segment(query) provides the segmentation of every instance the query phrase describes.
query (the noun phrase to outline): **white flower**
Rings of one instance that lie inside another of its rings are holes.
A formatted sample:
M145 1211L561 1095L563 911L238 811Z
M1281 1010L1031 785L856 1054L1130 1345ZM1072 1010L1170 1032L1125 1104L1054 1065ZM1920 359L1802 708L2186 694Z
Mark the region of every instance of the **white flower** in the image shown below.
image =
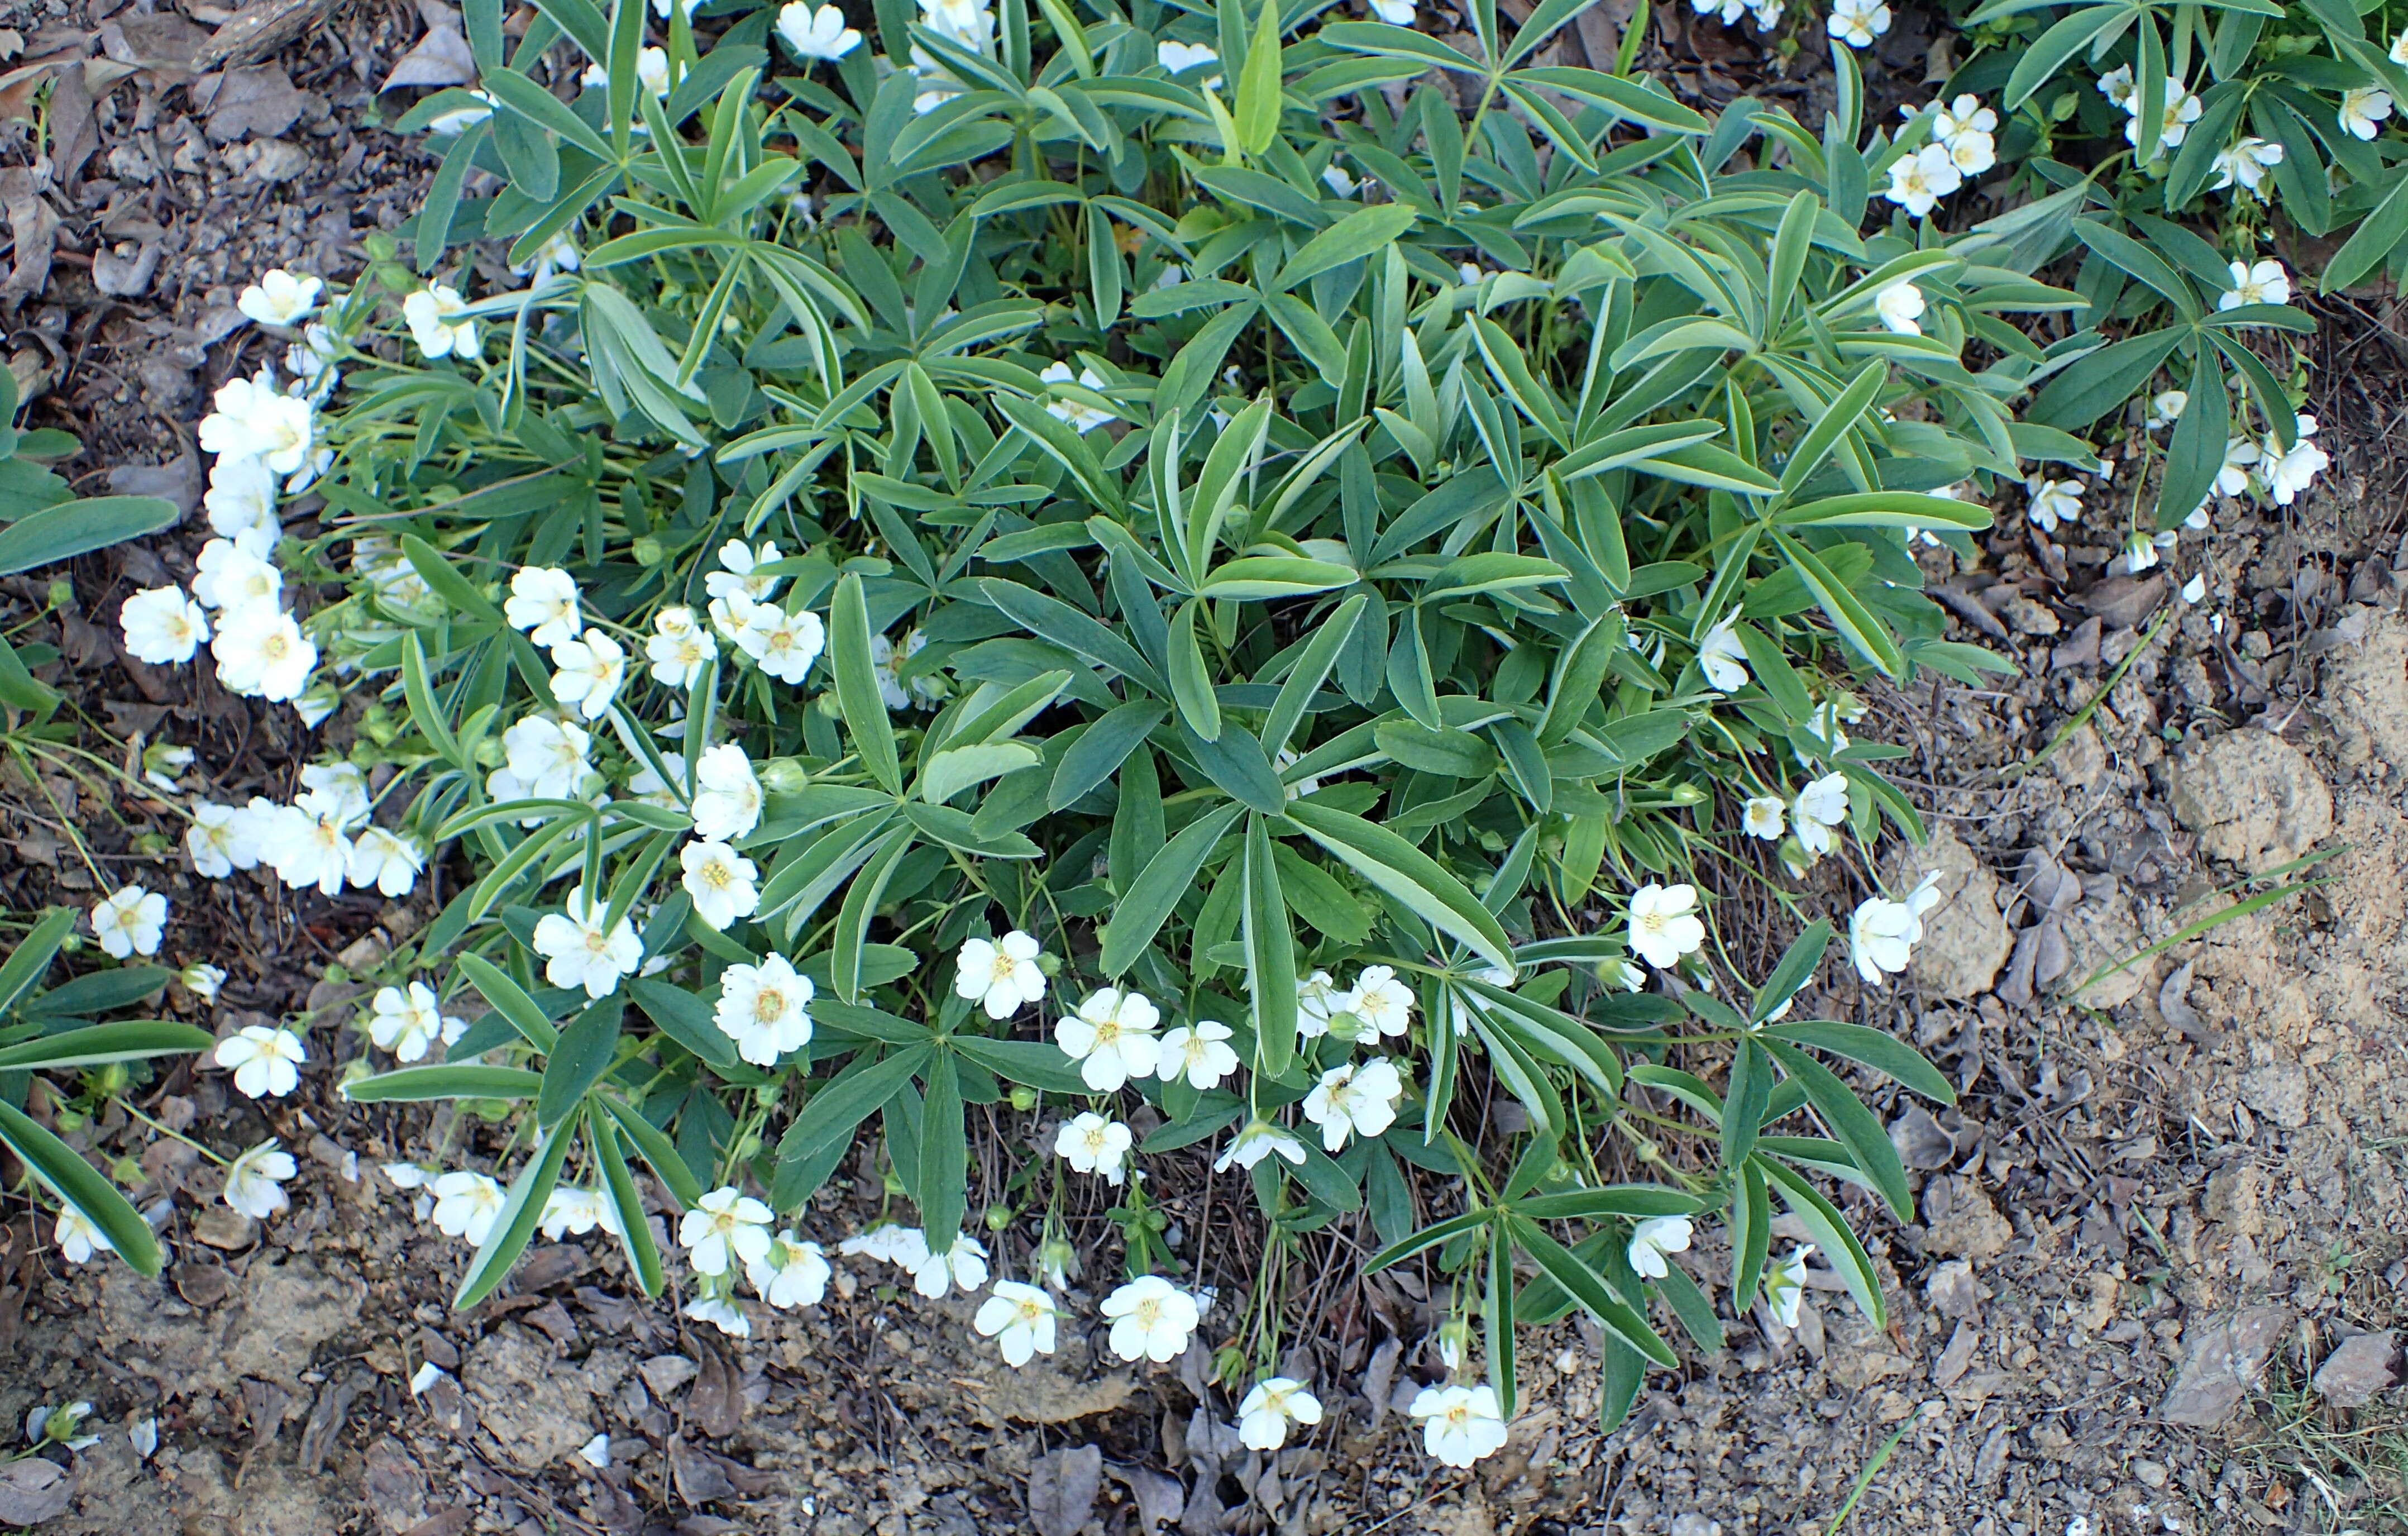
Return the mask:
M1892 20L1891 8L1878 0L1835 0L1827 22L1828 34L1857 49L1869 48L1875 38L1888 32Z
M1333 1014L1345 1012L1347 994L1337 986L1330 973L1323 969L1316 969L1297 982L1298 1034L1305 1039L1318 1038L1328 1034Z
M1198 1091L1209 1091L1240 1068L1240 1060L1232 1047L1225 1043L1233 1037L1229 1026L1209 1020L1199 1020L1193 1025L1173 1027L1161 1036L1156 1071L1161 1080L1170 1082L1183 1075Z
M698 682L707 664L718 655L718 647L711 636L698 625L692 609L681 606L662 609L654 617L656 633L646 639L646 652L654 680L668 687L690 687Z
M1712 626L1699 643L1697 658L1699 668L1713 687L1725 692L1734 691L1746 685L1750 681L1744 648L1734 631L1739 616L1735 611Z
M1425 1419L1425 1444L1427 1454L1448 1466L1468 1468L1504 1446L1508 1434L1494 1387L1484 1383L1473 1386L1456 1385L1423 1387L1409 1408L1410 1416Z
M1160 1019L1158 1008L1140 994L1104 986L1080 1003L1075 1016L1057 1020L1054 1032L1057 1044L1066 1055L1081 1064L1082 1079L1096 1093L1118 1090L1130 1077L1154 1076L1159 1062L1159 1041L1153 1032ZM1042 974L1032 966L1012 961L1013 974L1035 973L1041 983ZM982 941L974 940L964 947L965 987L969 980L970 946ZM994 991L986 991L991 1014ZM1010 957L999 955L999 963Z
M397 1162L379 1165L381 1172L400 1190L413 1190L431 1184L438 1175L425 1168L411 1163Z
M363 889L372 886L390 898L409 895L425 857L419 846L413 841L377 825L363 829L351 846L347 873L352 886Z
M1844 774L1836 772L1809 782L1799 794L1793 809L1793 820L1800 845L1812 855L1828 852L1835 843L1832 829L1846 822L1848 814L1848 782Z
M1798 1326L1806 1276L1806 1259L1814 1250L1812 1244L1794 1246L1791 1252L1765 1279L1766 1298L1776 1319L1785 1328L1794 1328Z
M2388 92L2378 87L2363 86L2347 90L2342 98L2337 116L2339 126L2361 140L2372 140L2380 135L2382 122L2392 114L2393 101Z
M695 790L692 810L695 836L710 841L733 841L751 833L757 826L763 807L763 791L743 748L731 742L706 748L695 767Z
M2229 266L2232 287L2218 297L2217 307L2220 311L2256 304L2287 305L2292 292L2288 274L2280 262L2269 259L2251 264L2236 261Z
M1706 939L1706 927L1698 914L1698 900L1694 887L1684 883L1669 887L1652 882L1639 889L1629 900L1627 941L1629 948L1656 969L1670 969L1683 957L1699 949Z
M302 692L318 660L317 649L289 614L266 604L252 604L222 612L211 650L218 666L219 680L230 692L274 701L289 701Z
M625 652L611 637L597 630L588 630L582 639L566 640L552 647L552 659L555 669L550 681L554 700L565 708L574 706L583 718L595 721L607 713L626 674Z
M776 542L766 542L756 551L740 540L731 538L717 552L721 569L705 575L706 595L714 598L731 598L739 596L759 603L773 596L783 578L755 569L778 562L781 556Z
M1404 1083L1394 1064L1383 1056L1362 1063L1346 1062L1324 1071L1300 1106L1306 1118L1322 1127L1325 1150L1333 1155L1342 1150L1351 1136L1377 1137L1395 1122L1398 1103L1404 1092Z
M713 1325L725 1336L749 1339L752 1330L750 1321L738 1304L730 1297L703 1295L689 1302L682 1310L682 1314L690 1318Z
M1743 830L1749 835L1763 840L1778 842L1784 835L1785 805L1780 797L1773 796L1751 797L1745 803L1742 820Z
M1617 968L1615 978L1627 992L1636 994L1644 990L1647 980L1645 970L1633 962L1626 958L1613 963Z
M839 1253L849 1256L858 1256L885 1260L907 1270L915 1270L929 1257L924 1236L920 1229L893 1223L881 1223L867 1231L843 1240L838 1246Z
M1996 113L1971 93L1961 93L1953 100L1936 107L1933 119L1933 138L1945 144L1966 133L1995 134L2000 121Z
M1945 146L1927 143L1912 154L1902 155L1889 165L1890 184L1883 195L1901 207L1914 218L1926 218L1935 208L1939 199L1957 191L1964 179Z
M2128 573L2136 575L2159 564L2158 547L2150 535L2135 528L2128 537L2122 548Z
M2159 139L2159 153L2164 154L2181 146L2192 123L2200 118L2203 106L2200 98L2188 91L2181 80L2168 77L2165 86ZM2136 89L2124 106L2129 116L2123 131L2128 143L2138 144L2140 95Z
M614 991L623 976L636 969L642 960L642 943L627 916L621 916L615 926L605 932L602 925L608 913L606 906L590 899L582 883L573 889L562 913L547 913L537 922L532 947L548 960L544 976L552 986L564 987L582 986L591 998L600 999Z
M697 1272L710 1277L726 1273L734 1262L748 1265L766 1259L771 1242L767 1227L775 1216L767 1205L743 1195L733 1186L724 1186L705 1194L695 1208L683 1213L679 1229L679 1242L687 1249L690 1263Z
M1370 8L1380 20L1393 25L1411 28L1415 19L1416 11L1414 0L1369 0Z
M63 1256L72 1263L79 1265L89 1262L95 1253L115 1253L114 1246L102 1228L93 1222L76 1206L63 1203L56 1218L53 1236Z
M2282 162L2286 152L2283 145L2252 136L2245 136L2229 149L2217 152L2212 165L2218 177L2209 187L2210 191L2230 188L2237 184L2243 191L2264 195L2263 186L2272 166Z
M1362 187L1362 182L1341 165L1334 163L1325 168L1321 174L1322 180L1340 197L1354 197Z
M2295 443L2287 452L2271 436L2261 444L2260 468L2271 497L2277 505L2289 506L2330 463L2329 455L2311 440L2318 427L2315 416L2300 414L2295 416Z
M762 1261L747 1265L747 1275L758 1294L774 1308L782 1310L820 1304L832 1272L822 1247L816 1242L799 1241L790 1228L778 1233Z
M2045 532L2054 532L2060 523L2069 524L2079 522L2083 510L2081 481L2036 476L2027 479L2028 515L2032 523Z
M1894 333L1904 335L1922 335L1918 319L1926 310L1926 301L1919 288L1912 282L1901 280L1884 287L1875 295L1875 309L1884 325Z
M313 437L315 409L308 400L291 396L255 380L236 377L220 387L213 397L214 411L203 419L198 429L198 444L205 452L257 458L278 475L292 475L303 469Z
M713 930L724 930L734 921L752 914L757 909L756 866L723 841L697 840L688 842L681 851L683 887L693 900L695 912Z
M1669 1266L1665 1255L1689 1249L1693 1233L1692 1223L1684 1216L1670 1215L1651 1218L1639 1222L1634 1228L1627 1246L1627 1257L1632 1270L1643 1279L1665 1279L1669 1273Z
M1147 1359L1165 1364L1183 1352L1201 1317L1195 1299L1164 1278L1149 1274L1119 1286L1100 1306L1103 1315L1113 1320L1108 1340L1112 1352L1123 1360Z
M1393 967L1371 965L1358 973L1354 987L1337 1000L1336 1012L1352 1013L1366 1027L1384 1036L1404 1036L1417 1001L1411 988L1397 979Z
M206 963L195 963L178 971L178 982L203 1002L215 1003L228 974L224 969Z
M737 1043L740 1057L758 1066L774 1066L784 1055L801 1048L810 1041L814 1026L807 1010L815 993L812 980L797 972L782 955L771 953L759 965L733 964L721 976L719 998L712 1016L719 1029Z
M2186 604L2195 604L2201 600L2205 594L2205 585L2204 572L2195 574L2180 590L2181 598Z
M2404 32L2394 39L2388 50L2388 55L2394 63L2408 66L2408 32Z
M1693 9L1700 16L1718 16L1722 23L1727 26L1734 23L1750 9L1745 0L1692 0Z
M249 1098L281 1097L294 1091L298 1084L298 1065L308 1059L301 1038L290 1030L261 1026L248 1026L217 1044L213 1058L219 1066L233 1069L236 1087Z
M1252 1449L1269 1451L1283 1445L1290 1422L1312 1425L1322 1422L1323 1407L1303 1382L1277 1375L1256 1384L1240 1402L1239 1429L1241 1443Z
M884 705L891 711L907 710L922 704L932 704L942 696L942 685L934 677L914 677L907 683L901 674L908 660L925 646L925 638L916 629L907 630L900 648L883 633L871 636L870 652L877 683Z
M297 804L276 809L262 836L262 855L286 885L297 890L315 885L328 897L341 893L355 850L346 832L346 817L337 807Z
M1015 1368L1025 1366L1035 1354L1052 1355L1055 1348L1057 1306L1043 1289L1020 1282L997 1281L989 1299L982 1304L971 1324L982 1336L996 1339L1004 1362Z
M167 910L167 898L138 884L128 884L94 905L90 913L93 931L104 952L123 960L135 955L150 955L158 953Z
M558 1242L570 1235L583 1235L598 1228L615 1235L619 1230L615 1209L600 1190L558 1184L550 1192L538 1218L538 1228L549 1241Z
M1233 1166L1251 1169L1274 1152L1291 1163L1301 1166L1305 1160L1305 1149L1302 1143L1283 1127L1258 1118L1248 1124L1213 1164L1214 1172L1226 1172Z
M427 122L425 128L429 136L439 136L455 135L492 116L494 100L489 93L480 90L468 89L466 94L475 98L480 105L463 107L438 115Z
M447 1045L458 1040L466 1030L463 1021L442 1015L436 992L423 983L411 982L407 988L386 985L374 994L367 1026L373 1043L393 1053L398 1062L408 1063L423 1059L437 1041Z
M1876 897L1860 903L1851 917L1850 940L1853 960L1861 978L1870 984L1884 984L1885 973L1901 973L1909 965L1912 946L1923 937L1922 915L1938 902L1937 873L1926 875L1902 902Z
M842 10L831 4L813 7L807 0L794 0L781 7L775 30L797 57L808 60L837 60L852 52L863 41L861 32L847 25Z
M313 323L304 327L301 337L287 348L284 358L285 370L294 377L286 392L320 403L328 397L340 380L338 363L341 344L330 327Z
M120 611L126 650L138 660L152 665L176 665L191 661L201 644L209 638L210 630L206 611L179 587L171 586L142 591L126 599Z
M799 685L824 647L824 626L817 615L809 611L788 612L773 603L754 603L745 612L744 621L732 636L735 644L758 664L764 672L792 685Z
M515 627L530 631L530 639L538 646L552 648L578 638L581 632L580 594L574 580L566 569L527 567L515 571L504 607L505 619Z
M457 1170L437 1176L430 1186L436 1199L431 1218L438 1230L480 1247L486 1242L507 1200L506 1191L495 1180L480 1172Z
M210 879L223 879L236 868L254 868L260 858L260 817L253 811L207 801L197 801L192 808L194 820L186 834L186 846L197 872Z
M1010 1016L1023 1006L1041 1000L1047 982L1039 964L1040 949L1037 939L1015 928L996 941L975 937L964 941L956 956L955 995L981 1003L990 1018L1000 1020Z
M245 288L236 299L236 309L245 316L262 324L286 326L303 320L313 310L324 284L317 277L292 273L278 267L264 272L257 283Z
M429 361L450 356L470 359L480 356L480 345L477 322L466 315L466 305L462 295L451 286L437 284L410 293L403 301L404 318L420 351Z
M2133 104L2136 96L2135 81L2132 67L2127 64L2101 76L2097 83L2098 90L2114 106L2129 113L2135 110Z
M222 610L228 615L239 608L255 605L275 608L281 595L282 574L264 557L251 553L236 541L215 538L205 544L196 560L196 571L193 582L194 596L204 607Z
M212 466L204 505L211 530L255 558L265 560L273 552L281 530L276 515L278 477L264 462L249 456L221 455Z
M290 1201L280 1184L294 1177L297 1170L294 1157L279 1149L279 1141L272 1139L247 1149L229 1167L222 1195L223 1204L248 1216L264 1221L288 1208Z
M1072 425L1082 435L1119 419L1111 412L1073 400L1056 400L1045 406L1048 413ZM1039 380L1050 383L1066 384L1075 381L1068 363L1055 362L1039 372ZM1110 388L1109 381L1092 368L1086 368L1076 377L1075 382L1089 390L1101 393Z
M1101 1174L1109 1184L1119 1188L1125 1181L1124 1162L1135 1140L1128 1126L1089 1111L1063 1123L1057 1134L1054 1149L1078 1172Z
M919 0L923 22L933 30L972 50L986 51L994 35L995 20L984 0Z
M1174 77L1193 68L1218 62L1218 55L1214 48L1200 44L1187 44L1175 41L1163 41L1156 44L1157 64ZM1204 89L1218 90L1225 84L1223 77L1215 75L1203 79Z
M494 798L571 798L590 769L587 758L591 737L576 725L530 715L504 731L505 767L514 782L518 793Z
M915 1293L933 1299L941 1298L953 1287L967 1293L974 1292L987 1282L986 1248L963 1232L944 1254L931 1253L913 1268Z
M2188 403L2187 392L2181 390L2166 390L2156 395L2151 398L2149 414L2144 423L2144 429L2153 431L2171 425L2180 419Z

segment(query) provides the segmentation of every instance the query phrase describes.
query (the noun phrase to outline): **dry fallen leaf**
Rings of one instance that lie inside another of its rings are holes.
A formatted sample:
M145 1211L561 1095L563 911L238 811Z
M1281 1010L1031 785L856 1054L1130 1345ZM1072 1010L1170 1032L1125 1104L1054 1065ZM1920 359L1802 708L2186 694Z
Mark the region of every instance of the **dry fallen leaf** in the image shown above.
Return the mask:
M439 87L469 84L478 78L473 53L461 32L449 27L432 27L395 65L380 89L388 91L399 87Z
M0 1525L32 1526L64 1513L77 1486L74 1474L45 1459L29 1457L0 1466Z
M1038 1459L1030 1470L1027 1492L1031 1521L1041 1536L1074 1536L1088 1519L1100 1488L1102 1456L1100 1447L1090 1445L1053 1452Z

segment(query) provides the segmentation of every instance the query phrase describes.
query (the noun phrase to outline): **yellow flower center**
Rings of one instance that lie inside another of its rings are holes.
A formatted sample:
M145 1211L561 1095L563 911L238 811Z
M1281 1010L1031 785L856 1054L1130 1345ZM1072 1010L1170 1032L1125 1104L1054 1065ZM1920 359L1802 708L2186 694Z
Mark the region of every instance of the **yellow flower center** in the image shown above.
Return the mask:
M786 1003L782 992L774 988L764 988L756 994L753 1012L756 1023L766 1026L776 1022L786 1011Z

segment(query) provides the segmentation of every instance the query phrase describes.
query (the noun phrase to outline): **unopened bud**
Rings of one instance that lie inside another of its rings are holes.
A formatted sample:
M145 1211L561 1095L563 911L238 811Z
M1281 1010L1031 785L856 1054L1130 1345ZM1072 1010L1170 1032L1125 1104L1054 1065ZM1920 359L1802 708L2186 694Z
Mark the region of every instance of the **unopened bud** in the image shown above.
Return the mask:
M759 777L766 789L771 793L788 795L799 793L810 784L810 774L794 758L768 759L759 769Z
M1683 806L1694 806L1704 802L1710 797L1706 791L1694 783L1683 782L1672 790L1670 797L1672 804Z
M632 553L638 564L645 567L658 566L665 556L665 551L660 539L653 536L642 535L632 541Z
M1000 1233L1009 1227L1014 1218L1014 1213L1010 1207L1001 1203L993 1203L986 1208L983 1218L985 1227L992 1232Z
M1015 1111L1025 1113L1034 1109L1038 1099L1037 1090L1025 1085L1016 1085L1010 1090L1010 1102Z

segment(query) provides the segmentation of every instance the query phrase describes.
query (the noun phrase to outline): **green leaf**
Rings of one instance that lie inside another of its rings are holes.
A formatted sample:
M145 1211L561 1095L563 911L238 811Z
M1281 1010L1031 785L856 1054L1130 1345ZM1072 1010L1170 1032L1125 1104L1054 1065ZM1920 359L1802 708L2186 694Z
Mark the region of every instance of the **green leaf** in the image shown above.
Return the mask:
M158 532L172 524L180 513L174 502L159 497L115 495L62 503L28 514L0 527L0 576L11 575L53 564L131 538Z
M4 1098L0 1098L0 1137L42 1181L102 1231L118 1256L144 1277L156 1277L161 1268L161 1254L149 1226L125 1198L73 1149Z
M2139 9L2117 4L2104 4L2075 10L2049 27L2037 41L2022 51L2010 75L2005 89L2004 107L2011 111L2020 106L2084 48L2103 47L2118 36Z
M1374 1274L1460 1235L1473 1231L1496 1219L1497 1212L1482 1207L1433 1224L1383 1249L1364 1263L1362 1273Z
M637 1005L669 1037L699 1057L717 1067L733 1069L739 1062L733 1041L716 1025L712 1004L682 988L648 978L631 978L625 984Z
M839 707L849 732L865 766L882 787L894 794L901 794L902 782L893 726L876 680L862 581L858 573L849 573L838 582L830 610L829 653Z
M640 1155L670 1191L681 1209L691 1209L698 1204L703 1193L700 1184L666 1136L644 1118L635 1108L605 1094L593 1099L614 1119L621 1132L633 1141Z
M1249 154L1261 154L1277 137L1282 107L1281 0L1262 0L1259 19L1246 50L1238 89L1235 118L1240 144Z
M1111 777L1146 736L1168 717L1168 710L1158 702L1140 700L1120 705L1092 724L1063 754L1047 791L1048 811L1060 811Z
M961 1229L967 1197L968 1140L956 1066L951 1052L937 1052L927 1072L926 1093L922 1106L916 1199L921 1208L924 1236L931 1254L948 1253Z
M1041 759L1037 749L1021 740L987 741L937 752L923 767L917 787L922 797L931 804L940 804L969 787L1038 764Z
M515 981L480 955L464 955L457 959L458 968L495 1009L532 1044L548 1054L556 1048L559 1032L541 1009Z
M849 1143L855 1127L904 1089L934 1055L934 1047L924 1044L905 1048L867 1066L857 1064L814 1093L792 1120L778 1145L778 1160L782 1165L807 1161L831 1146Z
M510 1185L505 1203L484 1242L480 1245L460 1283L452 1304L456 1311L475 1306L498 1286L532 1238L560 1171L572 1133L571 1124L554 1124Z
M1804 1021L1767 1026L1762 1034L1828 1052L1865 1065L1939 1104L1954 1105L1956 1092L1946 1079L1912 1047L1885 1032L1861 1025L1827 1021Z
M1874 1113L1829 1069L1786 1042L1770 1037L1769 1029L1758 1036L1856 1163L1857 1168L1872 1182L1900 1221L1912 1219L1913 1197L1896 1149Z
M1247 955L1249 989L1256 1029L1256 1059L1259 1070L1275 1077L1284 1073L1295 1056L1298 1025L1295 944L1267 820L1259 815L1248 817L1245 853L1242 931Z
M587 1123L588 1140L601 1170L603 1192L612 1206L622 1243L645 1295L656 1298L664 1287L665 1276L659 1250L652 1237L641 1197L623 1150L611 1117L589 1113Z
M1517 1244L1540 1269L1612 1334L1658 1365L1670 1368L1678 1365L1678 1357L1637 1311L1614 1297L1603 1279L1575 1254L1531 1221L1521 1216L1508 1216L1507 1223Z
M624 1004L613 996L590 1005L562 1031L547 1060L538 1101L538 1125L547 1127L558 1125L578 1104L612 1064L622 1029Z
M1361 208L1314 236L1288 258L1271 282L1272 291L1284 292L1316 275L1367 257L1398 239L1412 227L1417 216L1412 206L1389 202Z
M1316 841L1420 917L1465 942L1494 966L1512 971L1512 947L1497 919L1454 875L1396 833L1338 809L1306 800L1289 803L1286 815Z
M340 1096L349 1102L408 1102L466 1098L517 1100L534 1097L543 1085L542 1074L523 1069L466 1063L404 1068L344 1084Z
M1887 1328L1887 1316L1879 1279L1870 1259L1837 1208L1799 1173L1761 1154L1750 1164L1750 1172L1779 1186L1785 1205L1803 1223L1815 1245L1843 1281L1863 1314L1877 1328ZM1769 1215L1769 1206L1762 1205L1761 1183L1751 1179L1750 1199ZM1768 1221L1750 1233L1756 1244L1769 1242ZM1735 1293L1735 1304L1744 1305L1753 1286Z
M47 1069L101 1065L169 1055L208 1051L217 1042L211 1033L194 1026L168 1022L145 1020L98 1025L44 1036L0 1050L0 1071Z
M1119 978L1139 959L1178 903L1193 888L1206 857L1244 808L1234 803L1211 810L1168 840L1147 864L1113 909L1103 933L1098 966L1105 977Z
M79 921L77 910L64 907L47 910L0 968L0 1013L5 1013L47 974L49 966Z
M1055 1045L1048 1041L995 1040L974 1035L958 1035L952 1038L953 1050L1010 1081L1054 1094L1084 1097L1092 1094L1076 1067Z
M1218 740L1222 730L1222 720L1209 666L1203 653L1197 626L1203 601L1193 597L1180 606L1170 626L1167 658L1171 695L1185 729L1206 744Z

